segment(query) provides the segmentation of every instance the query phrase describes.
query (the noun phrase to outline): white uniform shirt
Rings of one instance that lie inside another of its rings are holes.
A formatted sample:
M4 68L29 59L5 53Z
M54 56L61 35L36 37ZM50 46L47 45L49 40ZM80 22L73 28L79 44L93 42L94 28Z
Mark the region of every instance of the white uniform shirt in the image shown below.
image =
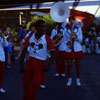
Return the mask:
M30 46L27 49L28 52L29 52L29 56L33 57L40 60L46 60L48 55L48 50L52 51L52 50L55 50L53 44L50 38L48 37L44 34L44 35L42 35L42 37L38 40L35 38L35 33L29 38L28 42L29 42L29 44ZM46 39L46 37L48 38ZM47 40L47 39L49 39ZM48 41L48 42L47 42ZM48 44L48 45L47 45Z
M7 47L8 45L7 39L3 40L4 39L0 37L0 60L1 62L5 62L5 56L4 47Z
M78 37L76 37L78 38L74 40L73 48L75 52L83 51L82 50L82 48L81 43L83 39L82 31L81 28L76 27L78 26L74 26L74 33L75 31ZM66 52L71 52L72 50L67 46L67 42L70 41L71 29L69 25L68 29L67 27L64 32L65 32L64 35L64 41L66 45Z
M32 31L30 31L26 34L25 39L32 34Z

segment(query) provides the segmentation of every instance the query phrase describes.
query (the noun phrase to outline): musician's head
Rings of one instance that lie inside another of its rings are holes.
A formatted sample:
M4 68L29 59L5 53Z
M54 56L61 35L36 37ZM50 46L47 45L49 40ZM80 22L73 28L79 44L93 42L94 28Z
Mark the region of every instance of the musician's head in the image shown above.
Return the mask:
M6 28L6 32L9 33L11 32L11 29L9 25L7 25Z
M38 20L35 24L35 28L37 32L37 33L42 34L46 33L47 27L46 22L42 20Z
M30 31L32 31L34 33L36 31L35 26L35 22L34 22L30 24Z
M62 23L56 23L56 27L59 28L63 27L62 26Z
M74 16L70 16L69 19L69 23L70 25L75 24L75 17Z

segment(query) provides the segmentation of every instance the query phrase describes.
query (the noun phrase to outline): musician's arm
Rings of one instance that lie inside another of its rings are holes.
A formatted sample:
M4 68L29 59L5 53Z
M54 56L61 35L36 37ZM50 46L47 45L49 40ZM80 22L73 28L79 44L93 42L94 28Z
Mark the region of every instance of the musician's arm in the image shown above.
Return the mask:
M20 72L23 73L24 71L24 60L27 50L28 49L24 47L21 55L20 66Z
M47 36L46 37L47 43L47 47L50 52L50 55L52 56L50 56L48 64L42 69L47 72L50 68L54 60L55 54L55 48L51 39Z
M31 36L30 36L26 38L25 41L23 50L21 55L20 66L20 72L23 73L24 71L24 59L27 52L27 48L29 45L29 40Z
M52 40L53 40L53 39L56 34L55 35L56 30L54 28L51 33L51 36L50 36Z
M5 48L6 46L7 48L8 44L7 38L5 38L3 33L1 33L1 36L3 40L2 43Z
M81 28L79 28L78 31L77 36L75 40L75 41L82 42L83 40L83 36Z

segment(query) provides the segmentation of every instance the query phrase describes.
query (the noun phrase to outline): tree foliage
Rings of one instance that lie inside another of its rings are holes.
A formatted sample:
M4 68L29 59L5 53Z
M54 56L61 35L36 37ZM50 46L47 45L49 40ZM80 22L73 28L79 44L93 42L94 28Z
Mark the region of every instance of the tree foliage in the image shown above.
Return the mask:
M55 22L53 21L49 15L45 16L38 16L36 15L31 17L31 21L27 23L26 27L28 31L30 26L30 25L32 22L36 22L38 20L44 20L47 24L47 28L48 26L47 31L47 35L50 35L52 30L55 26Z

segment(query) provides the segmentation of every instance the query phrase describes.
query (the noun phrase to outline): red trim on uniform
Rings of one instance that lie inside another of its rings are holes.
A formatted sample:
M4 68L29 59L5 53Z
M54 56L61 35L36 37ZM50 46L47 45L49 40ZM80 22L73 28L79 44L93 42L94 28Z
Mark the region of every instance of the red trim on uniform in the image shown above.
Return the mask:
M29 45L29 40L32 36L33 34L29 36L25 39L24 47L27 48Z
M75 53L73 48L71 53L67 52L65 52L65 58L68 59L80 59L84 58L84 55L82 51L76 52Z
M53 42L49 36L45 35L45 36L47 43L47 48L51 51L55 50L55 48Z
M0 88L3 88L3 77L5 66L5 62L0 62Z

